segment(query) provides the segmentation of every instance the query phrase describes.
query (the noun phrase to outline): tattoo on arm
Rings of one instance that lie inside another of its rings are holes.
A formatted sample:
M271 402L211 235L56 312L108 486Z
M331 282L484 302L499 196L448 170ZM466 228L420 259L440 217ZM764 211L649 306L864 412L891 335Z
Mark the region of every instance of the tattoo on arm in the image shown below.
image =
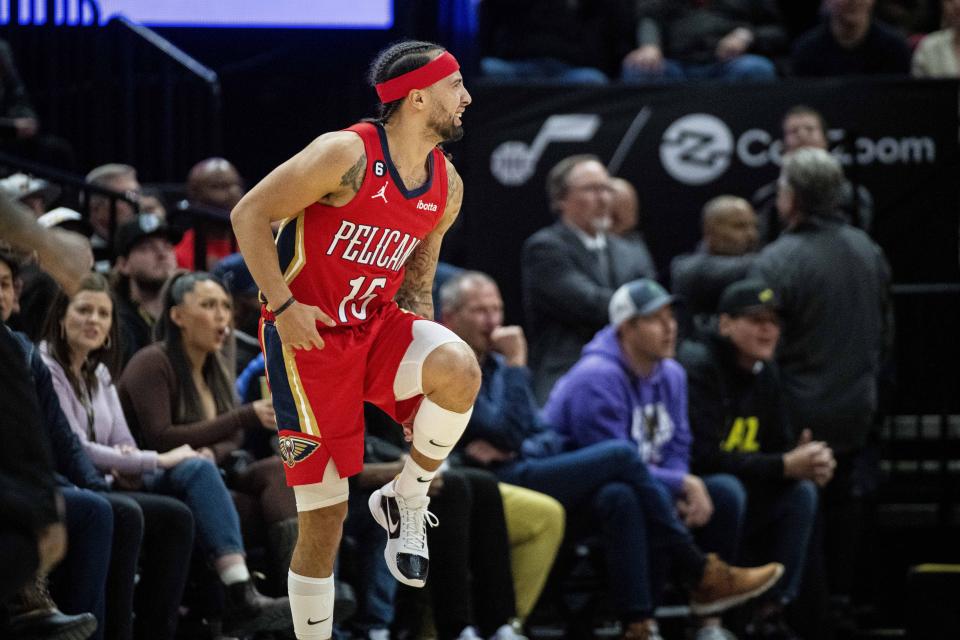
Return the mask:
M341 178L340 186L351 189L354 193L358 192L362 184L365 172L366 164L366 159L365 155L361 155L355 164L351 168L347 170Z
M428 319L433 319L434 315L432 292L432 286L436 263L436 252L431 245L425 243L417 248L405 266L406 272L404 281L397 293L395 300L400 307Z
M398 305L402 308L432 320L434 316L432 289L442 238L456 219L462 202L463 184L452 165L448 164L447 202L444 217L434 230L414 252L405 265L405 278L395 298Z

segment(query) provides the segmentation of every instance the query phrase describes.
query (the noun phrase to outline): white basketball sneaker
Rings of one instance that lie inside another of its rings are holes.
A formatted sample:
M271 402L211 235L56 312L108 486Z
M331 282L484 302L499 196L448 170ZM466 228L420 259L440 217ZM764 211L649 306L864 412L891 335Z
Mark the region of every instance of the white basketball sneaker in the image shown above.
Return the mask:
M405 499L395 493L393 480L372 493L368 502L369 509L377 523L386 530L388 536L384 555L388 569L399 582L414 587L423 587L426 581L429 565L429 555L427 541L427 525L433 527L439 524L437 517L427 510L430 500L427 496Z

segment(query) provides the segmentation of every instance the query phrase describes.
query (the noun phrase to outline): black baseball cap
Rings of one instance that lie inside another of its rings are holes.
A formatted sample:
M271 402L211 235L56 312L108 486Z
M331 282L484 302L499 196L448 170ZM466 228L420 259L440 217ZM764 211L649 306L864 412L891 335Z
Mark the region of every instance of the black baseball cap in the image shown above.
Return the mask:
M153 214L138 214L135 219L122 225L117 229L114 241L115 255L126 257L139 242L150 237L159 236L164 237L174 244L178 243L182 237L181 233L170 227L159 217Z
M735 316L742 315L761 310L770 310L777 311L780 305L780 301L774 290L762 279L744 279L729 285L722 293L718 306L719 313Z

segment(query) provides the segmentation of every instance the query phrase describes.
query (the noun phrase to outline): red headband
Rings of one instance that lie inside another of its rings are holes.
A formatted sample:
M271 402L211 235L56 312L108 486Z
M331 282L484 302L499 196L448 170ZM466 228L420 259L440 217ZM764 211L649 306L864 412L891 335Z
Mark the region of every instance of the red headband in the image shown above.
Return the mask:
M386 104L405 97L412 90L425 88L460 69L459 64L453 55L445 51L441 55L419 68L383 82L376 84L376 90L382 104Z

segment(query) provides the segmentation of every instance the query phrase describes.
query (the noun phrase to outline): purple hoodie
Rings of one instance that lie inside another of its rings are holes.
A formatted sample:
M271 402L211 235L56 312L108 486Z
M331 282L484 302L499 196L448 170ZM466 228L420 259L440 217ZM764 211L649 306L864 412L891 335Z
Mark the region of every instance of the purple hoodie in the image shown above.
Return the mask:
M691 437L687 412L687 383L685 371L674 359L667 359L658 364L649 378L639 377L631 370L618 341L614 327L607 325L585 346L580 360L555 385L543 410L543 418L577 447L584 447L610 438L635 441L652 475L666 484L675 496L682 494L683 477L688 474Z

